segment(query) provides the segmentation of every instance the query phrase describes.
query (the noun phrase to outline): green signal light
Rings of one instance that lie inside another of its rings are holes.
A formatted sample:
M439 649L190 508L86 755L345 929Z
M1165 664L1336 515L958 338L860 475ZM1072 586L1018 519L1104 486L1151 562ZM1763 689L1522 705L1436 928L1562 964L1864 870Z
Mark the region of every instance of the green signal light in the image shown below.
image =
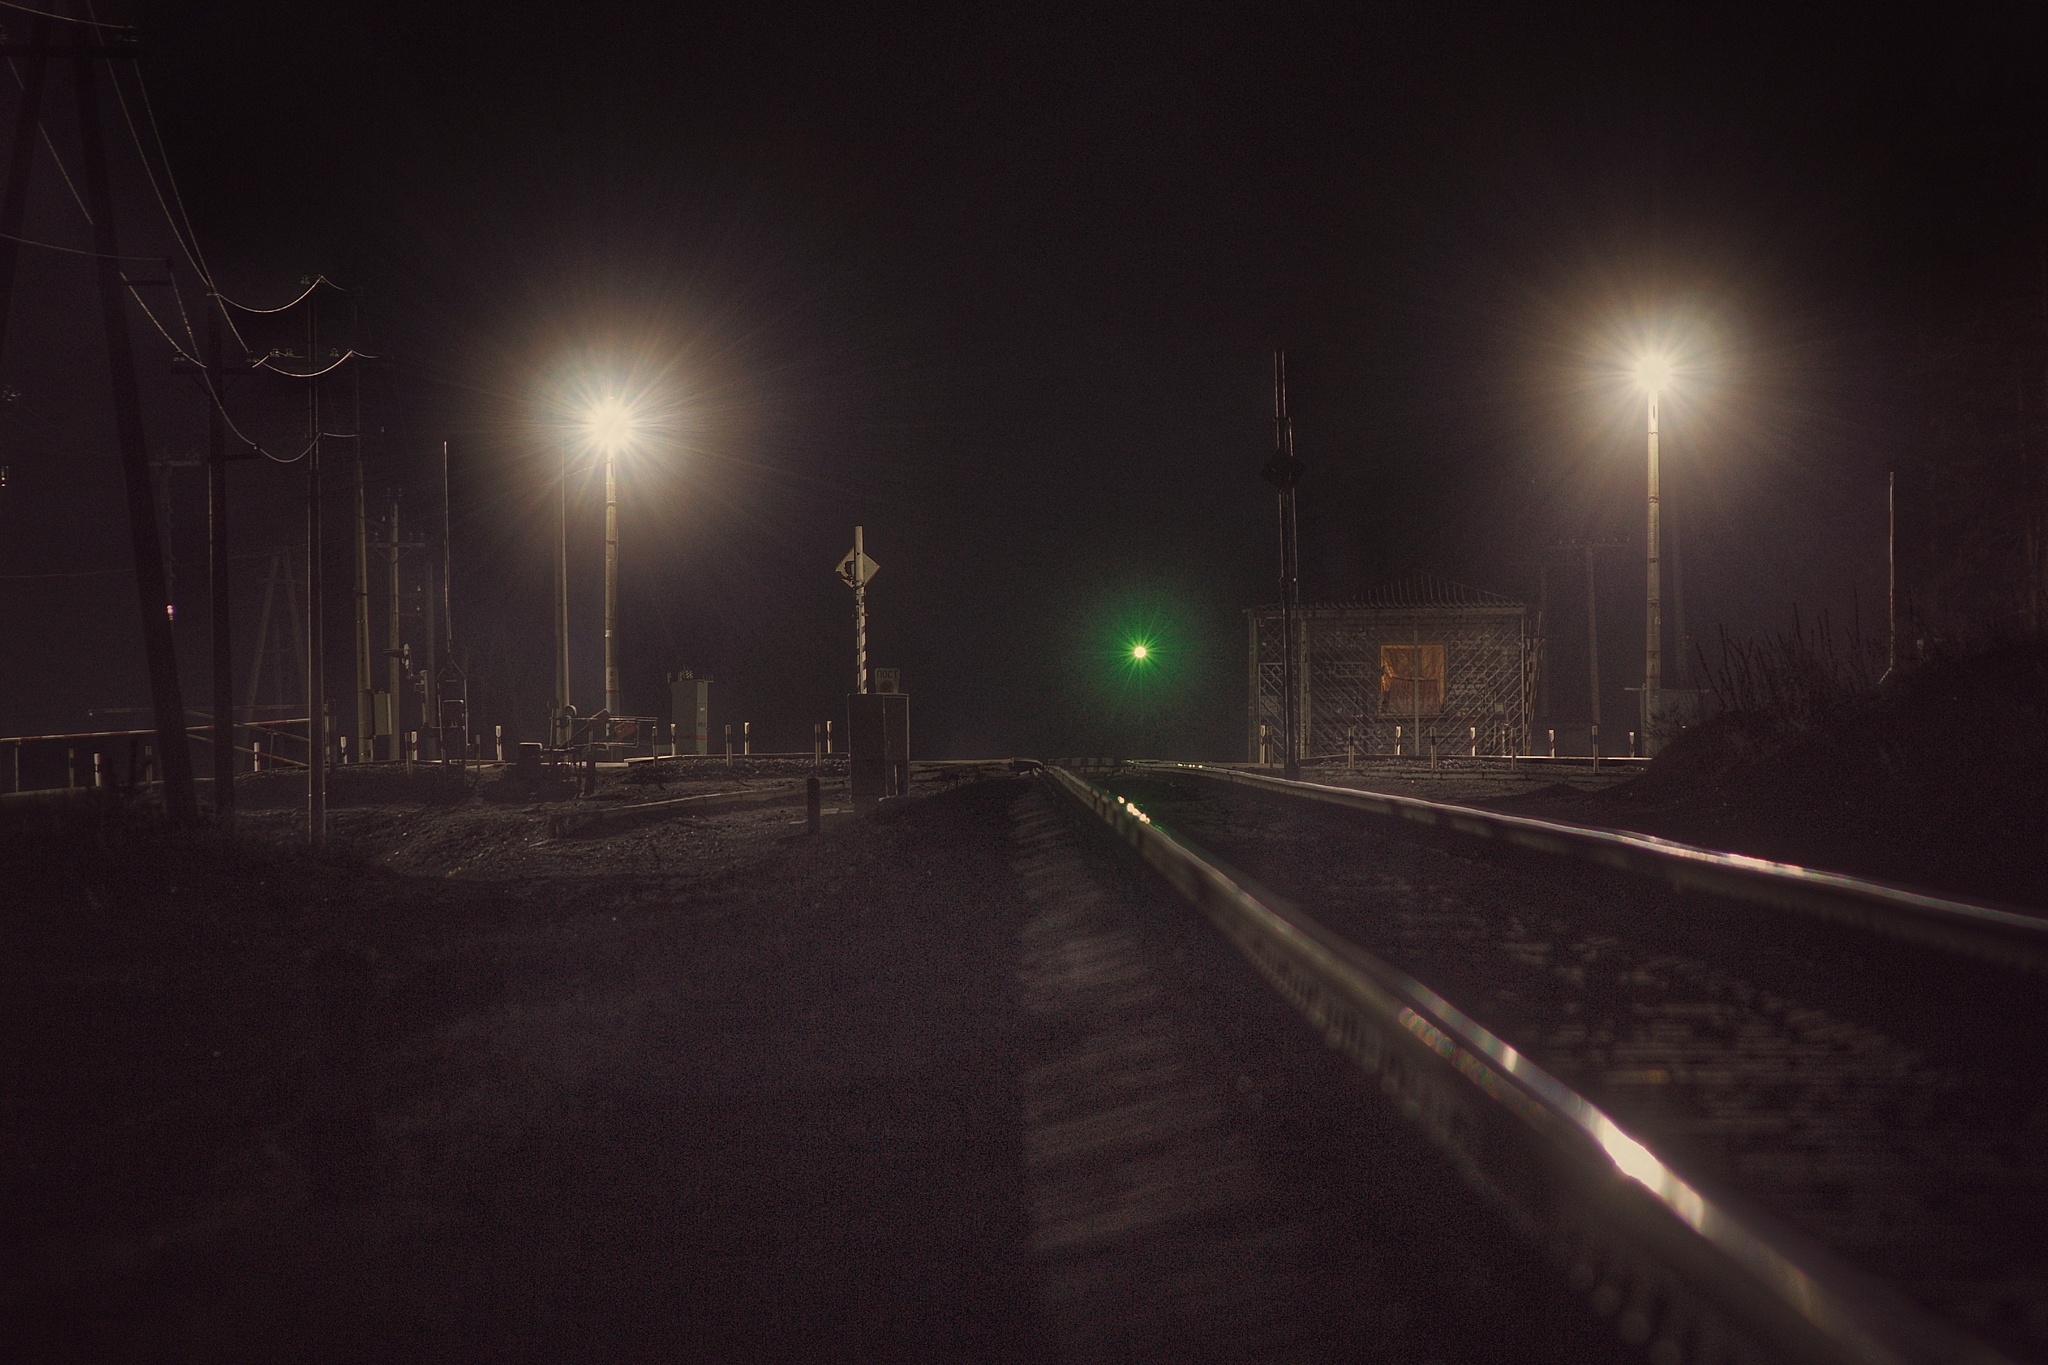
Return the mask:
M1149 647L1143 644L1138 644L1133 646L1131 652L1133 659L1141 662L1147 659L1149 654Z

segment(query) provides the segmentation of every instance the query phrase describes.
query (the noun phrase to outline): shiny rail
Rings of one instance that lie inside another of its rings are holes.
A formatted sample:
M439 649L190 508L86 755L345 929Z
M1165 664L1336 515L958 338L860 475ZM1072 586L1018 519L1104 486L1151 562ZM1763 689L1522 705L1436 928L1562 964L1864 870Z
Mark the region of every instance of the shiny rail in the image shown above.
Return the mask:
M1934 1319L1822 1249L1688 1178L1594 1105L1433 990L1233 872L1157 823L1142 808L1056 766L1045 777L1060 795L1107 826L1208 917L1257 970L1445 1151L1472 1185L1560 1264L1568 1279L1616 1317L1620 1334L1662 1365L1765 1359L1878 1365L2005 1361L2006 1357Z
M1128 771L1188 774L1442 829L1642 875L1674 887L1856 924L1874 931L2035 971L2048 971L2048 915L1937 895L1907 887L1629 832L1588 827L1334 785L1294 780L1201 763L1133 762Z

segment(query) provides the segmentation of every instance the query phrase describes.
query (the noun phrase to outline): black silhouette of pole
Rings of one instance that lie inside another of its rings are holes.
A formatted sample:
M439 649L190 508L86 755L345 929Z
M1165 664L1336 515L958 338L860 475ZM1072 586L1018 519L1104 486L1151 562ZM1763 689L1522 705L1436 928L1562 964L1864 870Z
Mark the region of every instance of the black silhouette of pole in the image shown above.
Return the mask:
M168 816L177 825L191 825L198 816L183 702L176 662L172 618L137 378L118 262L119 247L95 80L97 54L82 48L76 60L76 86L85 186L93 217L97 273L112 392L114 417L128 500L136 579L156 727L158 764Z
M308 570L307 600L308 802L308 841L316 849L325 844L328 727L324 683L324 587L321 446L322 423L320 378L307 380L309 441L306 477L306 523ZM320 369L317 299L308 308L308 359L313 371Z
M9 160L6 193L0 204L0 348L4 348L25 214L28 188L40 122L40 111L46 79L50 20L39 16L30 20L30 37L21 72L22 92Z
M1281 589L1283 624L1283 715L1284 773L1289 778L1299 778L1302 747L1298 723L1298 685L1296 675L1296 636L1299 602L1298 534L1296 508L1296 489L1305 468L1296 456L1287 401L1284 350L1274 352L1275 414L1275 451L1261 471L1261 477L1277 489L1281 555Z
M233 819L235 809L234 776L235 767L230 568L227 527L227 460L224 417L218 402L208 403L209 541L212 653L214 812L223 824ZM208 364L215 395L222 385L218 301L207 326Z

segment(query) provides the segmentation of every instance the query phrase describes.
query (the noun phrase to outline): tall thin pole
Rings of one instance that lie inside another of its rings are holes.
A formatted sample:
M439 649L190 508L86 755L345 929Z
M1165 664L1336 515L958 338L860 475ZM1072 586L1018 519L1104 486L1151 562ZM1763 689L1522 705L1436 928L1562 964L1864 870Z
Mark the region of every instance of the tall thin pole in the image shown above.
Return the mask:
M863 528L856 525L853 558L855 581L857 693L867 695L869 688L868 680L865 599L865 576L861 573L862 558L864 551Z
M95 55L82 49L77 59L76 91L87 193L91 202L97 259L96 264L116 428L127 495L137 589L156 726L157 755L168 815L175 824L188 825L196 821L197 807L172 624L173 605L170 601L122 281L117 264L119 249L95 80Z
M353 576L357 761L366 761L375 757L375 721L373 655L368 568L369 541L366 504L365 474L361 441L355 443L353 466L354 521L354 553Z
M428 724L434 739L434 757L439 761L448 762L450 745L445 723L446 705L442 690L442 671L453 666L452 630L449 624L450 520L449 501L449 444L445 439L442 443L443 511L443 530L441 539L440 610L436 629L429 634L429 692L432 716ZM466 739L453 755L459 763L466 756Z
M1647 568L1645 669L1643 691L1643 752L1653 757L1661 747L1662 727L1661 689L1662 679L1659 455L1659 394L1651 388L1647 402Z
M306 606L309 794L308 799L308 839L316 849L325 843L328 720L324 684L324 587L322 501L321 379L308 379L309 438L306 495L308 580ZM318 299L308 301L308 360L318 370Z
M1295 489L1305 468L1295 454L1287 400L1284 350L1274 350L1274 451L1260 475L1278 490L1278 511L1281 541L1282 655L1284 770L1288 778L1298 777L1305 748L1299 725L1299 689L1296 630L1299 605L1298 532Z
M224 824L234 817L235 732L233 690L230 563L228 554L227 467L224 418L218 402L210 402L208 415L209 531L209 562L211 597L213 728L213 788L215 817ZM222 376L219 305L215 300L207 331L209 377L217 390Z
M604 574L605 608L604 639L605 709L613 718L622 713L622 703L616 656L617 581L616 453L608 447L605 457L605 557Z
M1879 683L1887 681L1897 669L1897 626L1895 552L1896 536L1895 471L1887 473L1887 667Z
M390 733L389 747L385 756L394 761L402 758L403 714L403 684L401 614L401 579L399 501L394 493L389 501L387 690Z
M1596 546L1588 542L1584 546L1587 595L1587 629L1589 657L1589 681L1591 700L1591 722L1593 741L1597 757L1598 735L1601 718L1601 694L1597 629L1597 603L1594 558Z
M36 143L40 127L40 109L47 77L50 19L46 15L30 18L28 50L19 76L23 87L9 160L5 198L0 200L0 351L4 351L21 237Z
M444 658L452 664L454 660L453 650L450 578L452 567L449 461L449 442L445 439L442 443L443 516L441 592L442 596L440 624Z
M555 687L555 707L552 741L555 747L567 746L570 737L569 714L570 704L567 559L568 547L568 454L566 448L562 453L560 476L560 501L557 546L555 619L556 654Z

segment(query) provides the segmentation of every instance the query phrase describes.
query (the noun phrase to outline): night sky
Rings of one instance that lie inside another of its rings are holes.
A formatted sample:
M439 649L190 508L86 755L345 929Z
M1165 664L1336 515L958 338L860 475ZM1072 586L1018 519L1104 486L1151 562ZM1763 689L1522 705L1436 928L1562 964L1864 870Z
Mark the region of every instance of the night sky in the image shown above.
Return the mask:
M1601 564L1604 706L1623 715L1641 668L1642 410L1625 370L1645 343L1673 352L1683 380L1663 405L1665 490L1694 638L1789 628L1794 608L1882 631L1886 471L1900 475L1903 563L1925 631L1991 628L2017 620L2028 508L2040 495L2048 353L2048 156L2039 29L1953 5L1915 20L1782 6L880 7L116 5L97 12L139 27L142 74L183 203L221 291L248 305L286 303L316 274L363 292L317 294L321 346L353 344L384 358L324 383L329 432L362 430L371 505L401 492L401 532L439 529L440 441L451 443L455 637L477 680L478 719L539 739L550 685L552 518L566 394L614 381L647 393L665 425L620 478L626 706L666 717L668 670L716 678L717 720L753 720L759 748L802 748L852 684L851 594L830 572L860 522L882 571L871 594L871 663L902 668L921 756L1130 751L1241 757L1245 607L1275 597L1274 499L1256 475L1271 446L1271 348L1287 347L1300 456L1304 597L1337 598L1419 569L1535 601L1540 561L1552 569L1555 716L1585 717L1583 583L1561 541L1622 539ZM0 732L141 723L147 696L90 260L24 247L0 378L15 395L0 409ZM302 467L234 466L238 694L243 696L268 550L302 541ZM169 510L186 702L207 706L204 478L175 469ZM204 448L205 406L149 319L131 309L154 455L186 460ZM329 655L336 716L350 720L349 443L327 441ZM573 559L577 705L599 703L599 485L578 473ZM123 250L179 253L113 97L107 101ZM303 381L235 377L227 404L249 436L288 456L306 441ZM25 237L84 248L91 238L47 154L38 156ZM176 338L204 337L204 286L182 258L140 294ZM304 311L235 318L252 350L305 346ZM76 173L77 123L67 71L45 105L56 150ZM1117 653L1141 633L1157 664L1134 682Z

